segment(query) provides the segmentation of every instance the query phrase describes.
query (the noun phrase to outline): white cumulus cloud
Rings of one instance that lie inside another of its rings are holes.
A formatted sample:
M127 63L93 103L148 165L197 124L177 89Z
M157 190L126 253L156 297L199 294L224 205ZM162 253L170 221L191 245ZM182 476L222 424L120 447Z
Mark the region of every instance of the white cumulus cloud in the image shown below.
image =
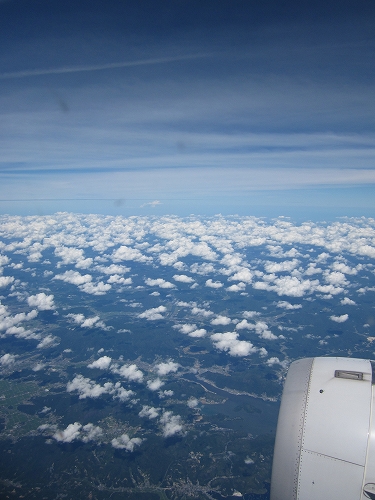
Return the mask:
M134 437L136 438L130 438L128 434L124 433L120 437L112 439L111 443L114 448L119 449L125 450L130 452L134 451L135 446L140 446L143 440L140 438Z
M238 271L230 277L227 279L230 281L238 281L243 282L249 284L252 282L253 276L252 272L247 268L242 268L242 269Z
M120 383L116 383L114 387L115 387L115 392L113 398L113 399L117 399L121 401L119 402L124 402L129 400L134 394L135 393L131 390L127 390L122 387L121 387Z
M356 305L356 302L351 299L347 297L345 297L340 301L341 305Z
M31 307L37 307L38 310L51 310L55 309L54 299L54 295L47 295L44 293L40 293L38 294L29 296L27 299L28 305Z
M223 283L219 282L220 281L215 281L215 282L211 279L207 279L205 283L205 286L216 289L223 287Z
M230 356L236 356L243 357L253 353L257 350L251 342L238 340L238 333L234 332L227 332L223 333L218 333L211 335L211 339L213 342L216 349L229 352Z
M146 284L150 286L158 286L161 288L175 288L175 285L161 278L155 279L147 278L145 281Z
M113 252L112 257L113 262L130 261L147 262L151 262L153 258L144 256L138 249L129 247L124 245L119 247L118 249Z
M268 366L281 365L284 369L287 365L287 361L280 361L278 357L270 357L266 362L266 363Z
M160 389L164 384L160 378L155 378L157 379L147 381L147 387L152 391L156 391Z
M145 404L142 408L142 410L137 414L141 417L149 418L151 420L158 417L159 415L160 408L151 407L146 405Z
M245 283L241 282L234 284L226 288L227 291L230 292L240 292L244 291L246 287Z
M198 406L199 402L197 398L191 397L187 402L187 406L190 408L196 408Z
M202 328L203 329L197 329L192 331L188 333L188 337L189 336L193 338L200 338L205 336L207 332L206 330Z
M137 368L136 364L131 364L129 365L123 365L123 366L119 368L116 366L111 369L111 371L118 374L124 378L130 381L138 382L142 382L144 376L142 371Z
M0 288L3 287L5 287L14 282L14 277L8 276L0 276Z
M97 384L93 381L88 378L86 378L81 375L77 375L72 381L67 383L67 392L72 392L77 391L79 394L79 399L93 398L97 398L103 394L107 393L112 390L113 384L108 383L103 386Z
M194 279L193 278L186 275L173 275L173 279L176 281L184 283L193 283L194 281Z
M126 285L131 285L132 283L132 277L126 278L123 277L118 274L113 274L115 275L112 275L108 278L107 283L111 284Z
M76 422L68 425L66 429L61 431L57 431L53 436L57 441L62 442L69 443L77 439L79 439L80 435L80 431L82 427L81 423Z
M59 344L59 338L50 334L49 334L41 340L42 341L38 343L37 346L38 349L42 349L51 347L55 346Z
M186 334L188 334L193 331L197 329L197 325L195 324L183 324L179 325L174 325L173 327L174 329L178 329L181 333Z
M165 411L161 417L159 421L162 427L162 432L164 437L166 438L170 437L174 435L183 433L184 429L181 417L178 415L173 415L173 411Z
M214 325L227 325L231 323L231 319L230 318L226 316L218 315L217 317L212 320L211 319L211 324Z
M214 314L212 311L197 307L198 306L193 306L191 312L192 314L205 317L209 317L213 315Z
M70 247L65 247L63 246L55 249L55 256L62 258L62 264L66 265L71 264L75 264L75 267L78 268L86 269L91 266L93 262L93 258L84 258L84 251L81 249ZM60 265L57 266L60 267Z
M160 306L158 307L149 309L138 315L139 318L143 318L149 321L164 319L163 315L160 313L162 313L166 312L167 308L164 306Z
M78 324L80 327L84 328L105 327L105 324L101 321L99 316L96 316L87 318L82 314L75 314L71 313L67 315L67 318L71 319L74 323Z
M86 443L90 441L99 441L103 434L102 428L91 423L83 425L78 422L76 422L68 425L64 430L59 430L54 433L52 437L59 442L66 443L70 443L77 440L81 441ZM39 429L44 431L44 426L40 426Z
M302 308L302 305L300 304L292 304L286 301L278 301L276 305L277 305L278 308L282 308L288 310L294 310Z
M56 279L61 280L68 283L76 285L82 285L92 281L92 276L88 274L84 275L82 275L77 271L69 270L65 272L66 273L55 275L56 276L52 279Z
M289 272L296 268L300 262L296 259L291 260L293 261L275 262L266 262L264 266L265 269L267 273Z
M336 316L334 315L330 316L330 319L335 322L340 323L342 323L348 320L348 314L342 314L344 315Z
M170 361L160 363L155 366L158 376L164 376L172 372L177 372L178 369L180 365L170 360Z
M17 356L9 353L7 353L0 357L0 364L3 366L7 366L12 365L15 361L16 357Z
M111 284L102 282L103 281L100 281L96 283L89 282L84 284L79 288L86 293L93 295L103 295L112 288Z
M103 370L104 370L108 369L110 365L112 360L111 357L107 356L103 356L89 364L88 367L93 369L96 368Z

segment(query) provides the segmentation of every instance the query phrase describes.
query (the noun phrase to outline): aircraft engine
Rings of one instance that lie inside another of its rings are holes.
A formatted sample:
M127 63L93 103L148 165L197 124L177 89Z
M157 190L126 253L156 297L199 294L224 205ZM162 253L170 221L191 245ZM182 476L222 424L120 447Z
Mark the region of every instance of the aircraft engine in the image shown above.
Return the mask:
M374 404L375 362L363 359L332 357L318 357L298 360L291 364L285 382L278 421L274 453L271 486L271 500L354 500L375 499L375 408Z

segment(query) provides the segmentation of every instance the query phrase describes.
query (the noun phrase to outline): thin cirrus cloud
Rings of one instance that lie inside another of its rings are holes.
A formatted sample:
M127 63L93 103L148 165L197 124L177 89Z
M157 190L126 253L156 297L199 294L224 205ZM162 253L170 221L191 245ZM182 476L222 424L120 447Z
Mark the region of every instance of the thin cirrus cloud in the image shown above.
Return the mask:
M308 189L319 191L358 187L349 200L353 206L370 206L370 195L361 195L363 186L371 190L375 185L374 161L375 143L373 120L375 101L371 84L372 72L368 61L373 49L368 34L373 32L369 17L352 10L349 31L345 20L336 14L328 24L323 17L302 19L294 14L278 23L266 12L254 25L253 4L249 2L240 7L244 14L231 21L226 19L225 9L217 8L221 22L214 31L205 5L199 7L205 14L183 24L159 27L160 16L155 19L155 33L147 27L144 12L138 11L135 25L122 33L103 25L100 38L92 40L91 53L85 53L86 37L77 27L70 39L62 24L53 18L49 25L56 28L56 40L41 28L38 48L20 34L7 55L13 66L4 61L0 79L4 91L0 100L0 130L2 157L0 165L0 200L43 200L52 207L51 200L86 200L85 211L98 211L95 200L138 200L123 206L138 213L152 211L181 214L184 199L188 211L194 199L194 208L205 214L208 206L218 207L215 212L237 213L238 203L255 208L260 200L249 196L253 192L266 191L272 192L263 203L280 207L296 193ZM333 202L328 195L325 202L348 207L347 198L342 189ZM180 6L174 5L169 19L181 15ZM68 49L73 43L79 52L74 59ZM87 293L101 291L87 284ZM309 203L321 205L321 199L311 198ZM56 64L53 53L58 53L62 65ZM89 266L89 262L82 262L77 267ZM305 194L298 203L307 203ZM4 20L4 37L8 28Z
M46 69L37 69L21 71L0 73L0 80L22 78L55 74L78 73L82 72L101 71L111 69L123 68L137 66L143 66L168 63L173 62L207 57L208 54L190 54L186 55L182 55L173 57L164 57L118 62L104 64L63 67L59 67Z

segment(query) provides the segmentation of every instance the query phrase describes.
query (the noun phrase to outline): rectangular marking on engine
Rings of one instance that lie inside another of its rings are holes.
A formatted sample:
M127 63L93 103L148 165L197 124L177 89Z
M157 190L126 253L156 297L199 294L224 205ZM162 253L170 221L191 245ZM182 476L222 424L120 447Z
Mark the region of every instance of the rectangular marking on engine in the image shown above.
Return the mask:
M363 372L350 371L344 370L335 370L335 377L338 378L348 379L357 380L363 380Z

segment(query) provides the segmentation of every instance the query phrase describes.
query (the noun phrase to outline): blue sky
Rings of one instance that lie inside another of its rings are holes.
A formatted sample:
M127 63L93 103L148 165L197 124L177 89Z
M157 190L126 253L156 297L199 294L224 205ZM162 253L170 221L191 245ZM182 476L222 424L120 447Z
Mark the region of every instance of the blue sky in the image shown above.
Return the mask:
M186 1L46 1L7 0L0 3L0 213L43 214L61 210L115 214L229 214L302 217L323 219L344 215L374 216L375 182L375 97L374 93L375 5L371 1L324 2Z

